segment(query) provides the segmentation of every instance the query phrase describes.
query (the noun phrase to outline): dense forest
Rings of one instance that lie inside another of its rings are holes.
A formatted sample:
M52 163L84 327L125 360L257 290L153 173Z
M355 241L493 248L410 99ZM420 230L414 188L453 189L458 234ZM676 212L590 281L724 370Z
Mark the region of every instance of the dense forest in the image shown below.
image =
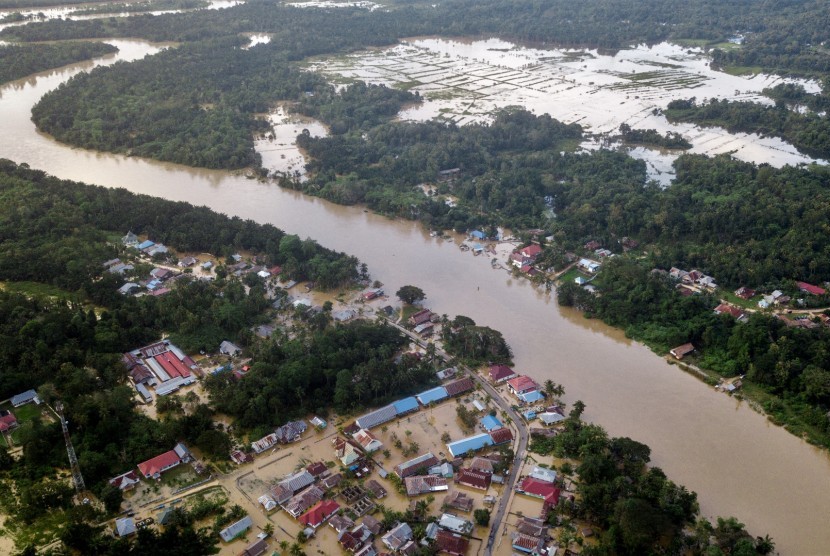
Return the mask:
M210 3L206 0L148 0L128 3L111 3L89 6L73 10L70 14L71 16L97 14L110 14L131 13L170 10L188 10L207 7Z
M117 48L108 44L96 42L63 42L55 44L32 44L16 45L10 44L0 45L0 84L15 80L35 73L59 67L76 62L98 57L110 53L117 52Z
M236 382L230 372L209 377L207 385L212 405L219 411L235 417L239 427L253 429L252 438L262 436L286 420L313 413L325 415L332 409L341 413L387 403L407 393L413 393L436 379L432 363L411 357L396 357L407 341L394 327L359 321L351 324L312 332L307 336L265 345L258 351L251 369L244 380Z
M643 341L662 352L687 342L692 342L698 350L698 364L725 377L745 376L745 381L755 387L752 393L775 422L786 425L797 434L806 434L811 441L830 448L830 365L826 356L830 349L830 330L823 326L808 328L787 325L787 321L763 313L750 313L747 323L739 323L732 316L715 314L713 310L720 302L716 297L704 295L681 296L675 288L676 283L663 273L653 273L647 261L617 258L604 266L599 279L594 282L602 294L595 297L572 283L563 284L558 291L559 304L578 307L612 325L625 329L628 336ZM797 291L793 284L780 286L787 291Z
M747 556L773 554L774 542L768 536L753 538L735 518L718 518L716 525L700 517L696 494L671 481L659 467L648 467L651 451L648 446L629 438L610 438L605 430L598 425L581 422L580 417L585 408L583 402L577 401L570 412L563 430L555 437L533 436L530 446L531 452L576 460L576 464L565 463L558 469L563 475L578 474L577 491L580 496L578 505L570 501L561 502L547 517L550 524L584 519L603 528L597 544L583 545L581 553L586 556L661 554L704 554L708 556L740 555ZM577 529L565 527L559 538L565 546L577 538Z

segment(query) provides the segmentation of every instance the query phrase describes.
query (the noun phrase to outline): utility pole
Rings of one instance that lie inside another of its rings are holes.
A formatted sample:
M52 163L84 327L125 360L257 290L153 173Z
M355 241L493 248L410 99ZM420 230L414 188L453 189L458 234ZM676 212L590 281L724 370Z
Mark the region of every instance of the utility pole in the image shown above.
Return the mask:
M83 477L82 476L76 454L72 444L67 424L63 412L63 405L61 401L58 401L55 406L56 412L60 419L68 456L75 489L79 497L82 497L83 493L86 489Z

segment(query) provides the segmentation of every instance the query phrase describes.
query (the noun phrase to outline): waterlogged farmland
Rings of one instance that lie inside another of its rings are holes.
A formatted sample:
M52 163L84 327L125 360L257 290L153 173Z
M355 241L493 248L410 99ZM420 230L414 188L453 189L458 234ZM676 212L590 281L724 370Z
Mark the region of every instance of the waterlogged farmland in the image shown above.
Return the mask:
M732 134L721 128L701 128L688 124L670 124L661 112L671 100L693 97L742 100L771 104L760 92L788 79L771 75L736 76L710 69L708 56L701 49L690 49L668 43L622 50L614 54L603 54L595 50L581 50L532 48L497 39L464 41L438 38L418 38L405 41L395 47L315 60L309 67L324 73L337 82L357 80L384 84L419 92L426 101L401 112L401 119L419 121L437 118L461 124L489 120L497 108L514 105L526 107L536 113L547 113L566 123L578 123L593 135L614 134L623 122L634 128L680 133L693 144L692 153L710 154L733 153L736 158L757 163L765 162L778 166L816 161L779 139L749 134ZM648 161L654 177L663 181L676 154L636 148L631 155ZM810 93L819 91L818 83L799 81ZM583 146L593 148L599 144L593 141Z

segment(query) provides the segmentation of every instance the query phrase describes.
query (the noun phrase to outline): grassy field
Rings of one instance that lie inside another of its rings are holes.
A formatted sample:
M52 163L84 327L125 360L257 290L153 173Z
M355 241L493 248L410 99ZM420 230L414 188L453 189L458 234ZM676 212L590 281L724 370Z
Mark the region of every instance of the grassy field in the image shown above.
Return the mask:
M763 296L757 295L747 300L741 298L737 296L732 292L724 290L718 290L718 295L723 299L734 305L747 309L757 309L758 307L757 303Z
M0 289L14 293L18 293L29 296L48 297L64 300L76 299L78 296L74 293L51 285L34 282L0 282Z

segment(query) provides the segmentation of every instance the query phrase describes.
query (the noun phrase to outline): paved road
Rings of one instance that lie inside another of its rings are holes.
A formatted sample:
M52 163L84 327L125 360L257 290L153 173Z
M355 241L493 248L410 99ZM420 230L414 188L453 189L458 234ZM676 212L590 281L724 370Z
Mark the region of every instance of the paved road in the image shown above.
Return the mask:
M519 470L526 455L529 434L528 429L521 417L515 412L511 406L491 384L483 379L475 372L463 366L461 368L467 371L474 381L480 385L484 391L488 393L493 401L508 415L519 432L519 442L515 454L515 458L509 474L505 479L504 489L495 514L491 518L492 525L484 550L484 556L491 556L498 533L502 528L504 519ZM390 321L390 323L414 341L426 349L427 344L424 340L405 328ZM436 355L448 361L451 357L442 350L436 347Z

